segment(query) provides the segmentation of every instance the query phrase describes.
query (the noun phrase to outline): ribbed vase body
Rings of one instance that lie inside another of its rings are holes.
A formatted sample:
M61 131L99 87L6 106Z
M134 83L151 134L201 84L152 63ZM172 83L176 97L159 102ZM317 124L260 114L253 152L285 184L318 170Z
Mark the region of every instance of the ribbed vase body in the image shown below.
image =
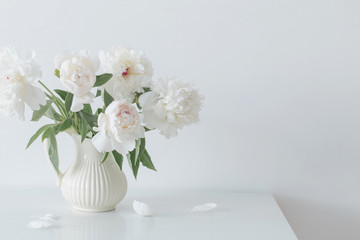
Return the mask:
M63 176L61 180L61 190L64 197L68 202L72 204L73 208L80 211L95 212L108 211L114 209L117 204L124 198L127 190L127 182L124 174L116 163L111 153L103 164L101 162L104 154L97 151L92 144L90 139L85 139L83 143L80 143L80 136L75 134L71 136L74 138L77 150L76 159Z

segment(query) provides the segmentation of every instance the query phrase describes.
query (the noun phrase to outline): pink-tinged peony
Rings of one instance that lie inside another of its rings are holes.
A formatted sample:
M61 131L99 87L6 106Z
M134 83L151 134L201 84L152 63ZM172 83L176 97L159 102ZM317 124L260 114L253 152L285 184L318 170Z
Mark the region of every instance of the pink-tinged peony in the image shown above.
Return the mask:
M122 154L126 154L135 148L135 141L140 138L144 138L144 129L141 124L140 116L137 110L133 105L129 103L124 100L116 100L111 103L106 109L105 113L100 113L98 120L98 127L93 129L99 132L93 137L92 141L96 149L101 152L110 152L114 150Z
M71 111L76 112L82 110L84 104L93 102L94 96L90 91L94 85L96 81L96 73L99 66L99 62L97 58L90 56L88 51L84 50L78 53L66 52L58 54L55 58L55 66L60 72L60 79L68 92L74 94Z

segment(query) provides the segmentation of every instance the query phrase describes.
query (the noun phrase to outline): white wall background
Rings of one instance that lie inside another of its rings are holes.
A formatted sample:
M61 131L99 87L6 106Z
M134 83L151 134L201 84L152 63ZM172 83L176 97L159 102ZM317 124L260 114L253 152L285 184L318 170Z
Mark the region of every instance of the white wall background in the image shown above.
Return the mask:
M202 124L185 128L176 139L168 140L157 134L151 133L148 137L148 147L159 173L140 168L138 181L133 180L129 168L125 168L131 188L181 188L241 191L262 191L273 192L299 239L360 239L360 52L360 3L356 1L258 1L234 0L168 1L164 0L142 1L53 1L38 0L26 1L0 1L0 46L12 45L37 51L39 61L43 68L43 82L54 88L59 88L62 84L52 75L54 54L66 50L79 50L85 48L96 54L98 50L107 49L114 45L126 44L144 51L153 62L156 76L168 75L181 77L195 83L206 97L201 117ZM55 180L45 161L41 144L37 142L28 151L24 150L28 139L45 120L38 123L21 122L14 118L7 118L0 116L0 186L18 185L41 186L55 186ZM71 162L73 149L66 136L62 136L60 146L63 169ZM31 117L28 111L27 120Z

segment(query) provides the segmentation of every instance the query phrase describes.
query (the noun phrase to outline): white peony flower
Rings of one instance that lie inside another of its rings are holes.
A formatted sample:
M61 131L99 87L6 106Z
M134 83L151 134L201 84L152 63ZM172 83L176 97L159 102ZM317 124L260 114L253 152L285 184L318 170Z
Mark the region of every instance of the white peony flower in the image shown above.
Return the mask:
M135 96L135 92L144 92L143 87L149 87L153 73L153 69L151 63L141 51L137 52L127 47L112 47L109 52L100 51L99 57L103 72L114 74L113 75L112 79L103 86L110 94L116 98L123 98L130 102L132 102Z
M106 109L105 113L101 113L98 118L98 127L93 129L96 131L100 131L93 137L92 142L96 149L101 152L110 152L115 150L122 154L126 154L135 148L135 140L139 139L144 137L144 129L141 124L140 116L138 112L134 106L124 100L116 100L111 103Z
M40 66L36 64L35 53L31 52L23 54L17 49L13 47L0 49L0 111L6 116L18 115L21 120L24 120L24 113L25 103L33 110L37 110L40 108L40 104L45 104L46 100L44 92L39 88L34 86L35 81L40 80L41 76Z
M96 81L96 73L99 66L99 62L97 58L90 56L88 51L84 50L78 53L66 52L59 54L55 57L55 66L60 72L60 79L63 84L67 90L74 95L72 104L71 111L75 112L79 111L83 109L83 104L93 102L94 96L90 91L93 87Z
M174 78L168 80L164 79L160 79L152 88L152 91L146 93L141 96L139 100L143 110L144 120L147 127L159 129L161 134L165 135L168 138L177 136L177 129L181 129L182 127L199 121L199 112L201 108L201 102L203 98L196 89L195 90L191 84Z

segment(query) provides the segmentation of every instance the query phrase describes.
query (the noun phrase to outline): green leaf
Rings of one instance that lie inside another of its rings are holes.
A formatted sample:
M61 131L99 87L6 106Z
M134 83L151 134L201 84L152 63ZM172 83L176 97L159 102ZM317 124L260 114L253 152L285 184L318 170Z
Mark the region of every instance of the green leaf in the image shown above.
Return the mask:
M151 91L151 88L149 87L145 87L143 88L145 93Z
M55 132L55 136L58 132L58 130L61 124L57 123L58 124L53 124L53 126L48 128L43 132L42 137L42 141L43 141L47 138L49 138L50 132L53 130Z
M33 115L31 121L36 121L40 120L41 117L45 115L45 114L51 106L51 104L54 102L51 100L47 100L46 104L44 105L40 105L40 109L39 110L35 110L33 113Z
M45 125L38 129L38 130L30 139L26 147L26 150L41 134L41 132L42 134L45 130L54 125L55 124L48 124L46 125Z
M102 114L102 109L100 108L98 108L96 112L96 116L100 115L101 112Z
M48 138L50 134L51 128L48 128L43 132L42 137L42 141L43 141L47 138Z
M94 85L94 87L98 87L103 85L111 79L113 75L109 73L107 73L97 76L96 77L96 81Z
M152 170L157 171L155 168L154 164L152 163L151 158L146 149L145 149L140 157L140 161L142 164L144 166Z
M148 128L144 126L145 132L152 131L153 129Z
M59 161L58 150L57 143L55 135L55 132L53 128L49 128L50 130L49 137L50 143L50 147L48 152L50 160L52 163L57 172L59 173Z
M92 129L88 122L87 122L85 118L79 118L79 129L81 137L81 142L83 142L86 137L88 133Z
M136 91L135 96L132 103L135 103L140 111L142 108L139 101L140 96L144 93L151 91L152 90L148 87L144 87L143 90L143 92L137 92Z
M136 103L137 108L140 110L142 110L142 108L137 99L134 99L136 100L132 103Z
M57 113L55 109L51 106L50 107L46 112L44 115L49 118L51 119L60 122L58 121L62 121L62 119L61 115Z
M78 123L79 133L81 137L81 141L82 143L85 138L87 133L85 128L84 127L84 120L80 118L78 118Z
M136 179L140 163L140 159L139 158L143 153L145 149L145 138L141 138L141 139L136 140L136 144L135 149L128 153L127 156L129 163L130 166L133 172L135 179Z
M83 111L88 113L92 114L92 109L90 104L84 104L84 106Z
M65 99L65 109L68 113L69 112L72 104L73 98L73 94L69 92L68 91Z
M96 97L97 97L101 96L101 92L102 94L101 90L97 90L95 98Z
M61 125L61 123L57 123L57 124L53 126L54 132L55 130L55 135L56 135L61 131L58 131Z
M120 169L121 170L122 170L123 158L123 156L115 150L113 151L112 152L112 153L116 162Z
M107 158L109 154L109 152L106 152L103 157L103 158L101 162L101 164L104 163Z
M114 98L105 90L104 91L104 102L106 108L113 100L114 102Z
M139 167L139 163L141 162L135 160L135 154L133 152L129 152L127 155L128 163L129 161L129 166L131 167L133 174L136 180L138 171Z
M141 138L141 139L136 140L136 148L134 149L139 149L136 152L136 157L138 161L139 158L143 153L145 149L145 138Z
M59 79L60 77L60 71L57 69L56 68L54 73L56 77L57 76Z
M81 142L83 142L86 137L87 133L87 129L86 125L87 126L84 119L79 119L78 124L79 122L79 129L81 137Z
M59 132L65 131L66 130L72 126L73 122L72 118L68 118L61 124L60 124L59 128L56 130Z
M53 90L59 95L61 99L65 101L67 93L66 91L58 89Z
M80 111L79 114L80 118L82 118L86 120L89 124L89 125L93 127L96 126L97 122L97 117L92 114L86 113L88 112Z
M81 141L82 143L90 131L91 133L94 126L95 127L97 124L97 118L95 115L87 113L82 110L76 113L78 118L79 127L79 131L81 136Z

